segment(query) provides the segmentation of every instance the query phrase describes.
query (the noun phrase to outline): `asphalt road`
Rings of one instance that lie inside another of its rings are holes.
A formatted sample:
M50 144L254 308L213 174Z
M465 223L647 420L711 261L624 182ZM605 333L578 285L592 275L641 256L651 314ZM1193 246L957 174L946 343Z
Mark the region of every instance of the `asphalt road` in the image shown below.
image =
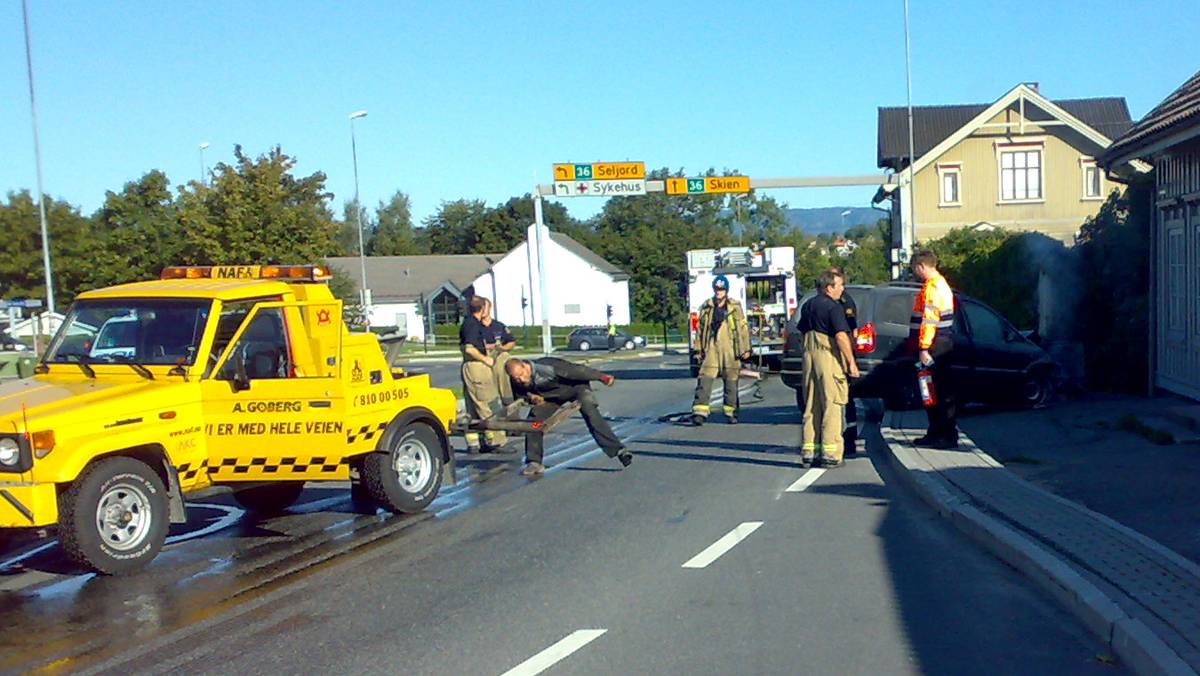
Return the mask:
M978 550L908 493L872 453L832 472L805 471L795 464L796 420L792 392L772 381L762 401L744 396L743 425L714 423L698 429L660 421L660 416L688 409L692 384L683 358L649 358L611 365L621 379L613 390L600 388L600 401L637 457L628 470L599 453L576 418L548 446L549 473L533 481L516 476L519 461L460 455L461 484L446 491L428 514L406 518L357 512L342 492L308 491L294 512L262 523L234 513L222 528L218 509L181 536L207 527L216 531L173 544L138 578L98 578L65 569L53 546L16 563L0 561L2 671L41 666L87 671L137 672L492 674L530 674L553 662L550 673L606 674L663 673L712 674L880 673L1119 673L1101 660L1102 645L1013 571ZM882 443L876 431L867 430L868 446Z

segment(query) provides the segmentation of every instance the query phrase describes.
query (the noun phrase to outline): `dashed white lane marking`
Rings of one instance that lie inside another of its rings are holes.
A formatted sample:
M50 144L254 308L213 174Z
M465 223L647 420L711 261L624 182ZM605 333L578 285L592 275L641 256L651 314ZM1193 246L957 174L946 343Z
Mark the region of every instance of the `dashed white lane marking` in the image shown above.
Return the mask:
M540 673L578 650L605 633L606 629L577 630L546 649L505 673L501 676L533 676Z
M725 535L700 553L682 565L683 568L705 568L725 553L731 549L764 524L761 522L744 522Z
M786 489L785 492L802 492L816 481L826 470L819 468L809 469L809 470Z

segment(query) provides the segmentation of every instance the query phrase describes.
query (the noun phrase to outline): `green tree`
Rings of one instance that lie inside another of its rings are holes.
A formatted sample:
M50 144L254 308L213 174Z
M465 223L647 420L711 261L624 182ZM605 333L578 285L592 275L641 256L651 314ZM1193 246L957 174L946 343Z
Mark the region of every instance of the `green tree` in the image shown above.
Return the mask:
M342 217L337 226L337 232L335 238L337 255L346 256L354 256L359 254L360 240L358 231L360 222L362 226L362 242L366 244L366 248L370 256L370 241L374 227L369 212L365 207L360 206L356 200L352 199L343 204Z
M167 175L154 169L135 181L127 182L120 193L108 191L103 205L94 216L97 234L101 237L103 246L97 251L93 264L90 283L99 286L123 282L156 278L163 267L180 261L183 236L178 212Z
M1150 236L1153 219L1153 179L1144 178L1131 184L1122 195L1112 194L1096 215L1084 222L1076 249L1080 258L1081 276L1084 288L1076 316L1083 342L1089 382L1095 387L1138 393L1144 392L1149 366L1150 345L1148 335Z
M476 230L487 212L486 204L480 200L460 199L441 203L437 212L424 219L420 239L431 253L444 255L449 254L490 253L476 249L479 243Z
M411 205L409 197L400 191L396 191L387 202L380 202L376 214L376 225L367 247L368 255L376 256L397 255L413 255L426 253L419 244L414 231L411 214Z
M6 203L0 204L0 231L5 235L5 246L0 249L0 298L46 298L39 211L36 202L27 190L8 193ZM78 208L64 201L45 196L46 213L50 243L51 265L57 309L65 307L76 294L91 286L90 279L95 269L92 263L100 244L93 232L93 222L79 212Z
M296 161L277 147L257 158L248 157L239 146L235 146L236 164L221 163L214 169L211 187L193 183L180 191L178 206L183 231L182 262L193 264L280 263L316 261L340 251L336 239L339 227L328 206L331 195L325 190L325 175L319 172L299 178L291 174Z

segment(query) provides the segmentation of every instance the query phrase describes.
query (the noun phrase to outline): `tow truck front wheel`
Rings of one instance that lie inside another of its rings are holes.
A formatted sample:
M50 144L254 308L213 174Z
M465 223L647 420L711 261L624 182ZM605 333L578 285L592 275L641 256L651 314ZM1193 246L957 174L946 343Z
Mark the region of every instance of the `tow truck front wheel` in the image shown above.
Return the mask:
M113 457L94 463L60 497L59 540L68 557L77 563L105 574L118 575L134 572L149 563L162 548L169 528L169 508L166 490L161 478L146 464L133 458Z
M363 458L360 471L363 484L371 498L390 511L401 513L417 513L426 508L436 497L441 486L443 458L441 442L436 432L426 424L414 423L397 430L389 430L384 448Z

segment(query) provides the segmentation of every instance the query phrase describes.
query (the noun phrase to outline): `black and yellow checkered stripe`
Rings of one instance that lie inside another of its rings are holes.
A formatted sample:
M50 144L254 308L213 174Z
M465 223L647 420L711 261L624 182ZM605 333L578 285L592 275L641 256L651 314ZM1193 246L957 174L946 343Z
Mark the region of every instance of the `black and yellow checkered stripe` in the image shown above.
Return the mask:
M353 444L360 440L368 441L372 440L378 436L387 428L387 422L382 422L377 424L360 426L357 430L353 429L347 430L347 444Z
M181 483L187 483L192 481L202 472L206 470L208 463L207 459L203 459L198 463L194 464L188 463L183 463L176 469Z
M222 458L219 464L209 468L209 474L315 474L335 472L349 463L349 459L319 456L317 457L285 457L276 459L259 457L255 458Z

